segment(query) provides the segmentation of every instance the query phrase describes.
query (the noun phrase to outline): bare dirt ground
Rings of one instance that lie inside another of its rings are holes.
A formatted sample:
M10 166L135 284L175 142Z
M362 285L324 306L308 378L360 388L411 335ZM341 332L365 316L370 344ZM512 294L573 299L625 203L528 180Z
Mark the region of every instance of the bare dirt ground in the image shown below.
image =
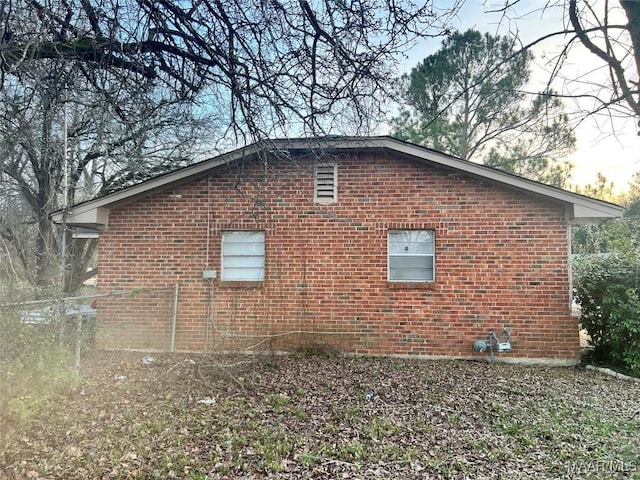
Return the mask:
M83 363L82 380L25 425L5 420L0 437L0 478L102 479L167 478L205 479L258 478L295 479L391 479L468 478L477 479L640 478L640 385L577 368L547 368L459 361L454 362L325 356L255 357L199 355L160 355L147 367L141 353L95 354Z

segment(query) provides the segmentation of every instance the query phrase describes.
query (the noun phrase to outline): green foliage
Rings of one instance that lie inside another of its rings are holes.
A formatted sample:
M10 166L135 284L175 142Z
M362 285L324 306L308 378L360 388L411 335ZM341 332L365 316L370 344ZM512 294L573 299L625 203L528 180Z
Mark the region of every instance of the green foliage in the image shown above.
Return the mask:
M0 386L0 425L6 421L24 424L34 415L46 412L55 405L54 400L56 395L66 390L75 384L77 375L73 372L70 352L58 344L54 330L50 325L42 326L24 324L18 315L0 311Z
M640 376L640 260L636 255L614 254L591 255L578 257L574 263L576 294L576 298L582 309L581 319L583 327L587 330L594 348L594 356L598 360L612 363L625 369L633 375Z
M591 338L596 360L619 366L634 375L640 376L640 217L640 200L631 198L622 218L592 225L581 226L573 229L572 247L575 255L574 264L576 299L582 308L581 321ZM599 175L597 184L591 188L593 193L605 194L610 191L609 184L604 176Z
M607 253L616 252L627 255L633 255L636 249L637 242L634 237L637 236L637 222L628 221L624 219L619 220L613 220L597 224L583 225L572 229L572 235L573 253L580 255Z
M617 252L626 256L636 256L640 245L640 199L631 200L623 214L623 218L608 221L597 224L581 225L572 230L572 252L579 255Z
M537 95L529 102L524 87L530 78L530 66L533 56L528 51L517 54L513 41L507 38L469 30L463 33L456 32L444 41L440 50L426 58L401 79L405 106L394 120L394 135L407 140L469 160L478 160L516 174L561 186L567 181L570 164L555 160L574 148L575 138L568 125L568 118L564 112L562 103L549 92Z
M560 162L556 161L545 154L536 154L535 151L540 139L533 137L521 138L511 146L507 152L501 151L496 148L492 148L484 163L510 173L532 179L550 185L561 187L566 186L570 178L573 165L568 162Z
M463 33L456 32L443 42L441 50L421 61L405 78L405 101L417 117L415 123L408 125L412 140L417 140L438 150L442 150L465 159L470 159L481 145L472 146L470 141L476 138L472 131L476 125L482 123L487 127L492 128L509 121L513 111L518 109L523 96L518 90L529 78L527 66L531 58L529 52L516 58L513 62L504 62L506 58L513 54L513 49L508 40L499 36L483 35L479 31L469 30Z

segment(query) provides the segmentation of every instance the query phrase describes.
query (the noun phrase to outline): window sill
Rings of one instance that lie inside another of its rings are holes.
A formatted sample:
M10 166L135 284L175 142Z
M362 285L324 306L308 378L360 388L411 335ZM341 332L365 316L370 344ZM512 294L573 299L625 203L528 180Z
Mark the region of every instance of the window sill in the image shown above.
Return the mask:
M219 281L219 287L224 288L259 288L263 287L264 283L263 281Z
M391 290L436 290L437 287L435 282L387 282L388 288Z

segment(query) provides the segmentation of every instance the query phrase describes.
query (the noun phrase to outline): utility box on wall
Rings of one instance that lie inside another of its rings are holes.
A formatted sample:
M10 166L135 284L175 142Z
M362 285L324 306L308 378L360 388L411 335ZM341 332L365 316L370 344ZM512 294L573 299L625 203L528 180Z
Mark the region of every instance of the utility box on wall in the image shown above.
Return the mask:
M217 277L217 271L215 270L203 270L202 278L205 280L215 280Z

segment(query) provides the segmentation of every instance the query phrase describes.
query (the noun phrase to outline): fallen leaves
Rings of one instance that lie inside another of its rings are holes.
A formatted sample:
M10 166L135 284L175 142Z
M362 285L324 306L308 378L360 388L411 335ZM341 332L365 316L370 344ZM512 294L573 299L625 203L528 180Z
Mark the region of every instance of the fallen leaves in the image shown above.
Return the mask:
M84 372L85 381L58 401L58 409L36 420L25 430L1 437L0 477L80 479L107 478L189 478L193 479L254 478L362 478L421 478L634 478L640 471L630 468L599 472L585 471L594 460L611 460L611 465L636 465L640 451L639 418L633 416L640 408L640 385L578 369L531 367L501 364L344 357L269 357L268 365L244 357L157 355L151 369L138 359L119 363L107 354Z

